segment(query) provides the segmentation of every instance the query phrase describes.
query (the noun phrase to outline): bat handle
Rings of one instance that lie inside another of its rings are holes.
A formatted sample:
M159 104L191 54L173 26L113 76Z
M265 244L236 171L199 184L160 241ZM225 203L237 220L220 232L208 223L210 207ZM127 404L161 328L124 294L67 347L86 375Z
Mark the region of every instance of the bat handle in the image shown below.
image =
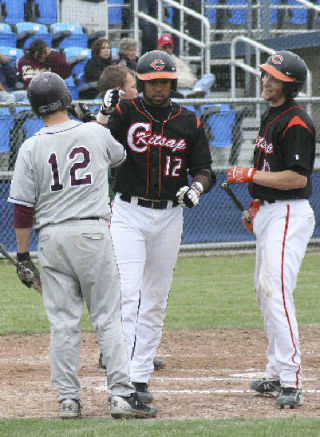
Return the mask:
M248 224L252 223L251 222L251 218L249 212L250 211L244 210L242 211L242 215L245 219Z

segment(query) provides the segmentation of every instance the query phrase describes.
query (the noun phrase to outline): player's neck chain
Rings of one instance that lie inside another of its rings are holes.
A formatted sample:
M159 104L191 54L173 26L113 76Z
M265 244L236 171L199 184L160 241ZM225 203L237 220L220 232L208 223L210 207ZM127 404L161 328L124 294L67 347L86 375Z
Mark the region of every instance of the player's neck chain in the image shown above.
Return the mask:
M170 101L169 106L170 108L170 112L168 116L165 120L159 120L155 118L154 117L146 108L144 104L143 99L141 102L145 113L154 121L161 124L162 123L166 123L170 118L172 114L173 110L173 106L171 100Z

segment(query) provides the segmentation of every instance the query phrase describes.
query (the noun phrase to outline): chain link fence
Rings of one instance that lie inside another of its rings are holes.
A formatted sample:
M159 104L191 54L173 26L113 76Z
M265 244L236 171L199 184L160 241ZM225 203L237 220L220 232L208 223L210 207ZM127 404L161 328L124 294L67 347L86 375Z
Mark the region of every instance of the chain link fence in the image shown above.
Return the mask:
M236 250L254 247L255 238L244 229L241 222L241 214L227 194L220 188L220 184L226 180L226 170L233 165L251 166L252 162L254 144L260 121L257 115L265 109L263 101L259 99L220 99L214 102L209 100L193 100L189 99L178 101L183 105L196 111L203 124L207 134L213 159L213 168L217 175L217 182L210 192L202 196L200 205L194 208L184 210L184 229L181 252L194 254L202 251L223 249ZM1 233L0 242L11 252L16 252L16 243L13 225L13 205L7 202L10 186L10 182L17 152L23 141L31 136L43 126L43 122L38 118L34 116L29 107L20 106L0 107L0 207ZM316 215L316 227L312 240L312 244L318 244L320 233L319 207L320 201L320 173L319 148L317 143L315 170L312 178L313 184L313 193L310 200ZM300 98L301 104L308 109L319 133L320 116L320 98L304 99ZM246 185L235 185L231 189L247 209L251 200ZM37 248L37 235L32 233L31 251L35 252ZM99 102L85 101L93 110L97 110Z

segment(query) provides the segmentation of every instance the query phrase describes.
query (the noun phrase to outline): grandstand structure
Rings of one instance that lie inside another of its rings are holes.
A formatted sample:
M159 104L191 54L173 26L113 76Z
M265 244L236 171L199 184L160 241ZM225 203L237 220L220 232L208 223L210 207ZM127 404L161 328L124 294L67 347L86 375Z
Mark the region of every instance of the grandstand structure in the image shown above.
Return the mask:
M318 74L318 64L320 57L320 0L146 0L143 7L143 0L0 0L0 50L14 65L33 39L42 38L54 49L60 51L72 65L72 76L65 80L73 99L78 99L81 87L86 85L83 80L83 67L90 57L92 44L99 36L110 39L114 58L121 37L134 37L138 42L138 55L142 48L143 23L154 25L156 40L163 33L172 33L178 46L180 57L189 63L195 73L199 75L210 71L216 75L215 84L206 99L180 99L179 103L192 109L197 113L205 127L219 181L225 177L225 170L232 165L251 165L253 147L262 112L265 104L260 97L260 73L257 66L276 50L285 49L294 51L305 60L309 68L308 80L303 95L297 99L305 106L315 122L320 143L320 80ZM23 103L7 105L0 102L0 205L1 241L11 250L15 250L15 239L12 226L12 209L7 204L8 189L17 153L23 141L42 127L42 121L33 115L28 105ZM196 251L198 247L229 246L237 247L253 243L253 239L239 227L234 227L237 211L229 222L220 217L212 218L212 203L216 204L215 211L224 210L223 206L226 201L223 193L214 191L206 197L201 206L185 213L184 245ZM100 101L87 101L93 111L98 110ZM249 203L249 196L242 192L237 193L244 204ZM315 195L312 202L319 212L320 196ZM320 169L320 147L317 146L316 168ZM320 219L315 233L314 242L320 238ZM317 171L314 181L315 187L320 186L320 179ZM146 12L152 2L156 7ZM217 227L211 224L217 219Z

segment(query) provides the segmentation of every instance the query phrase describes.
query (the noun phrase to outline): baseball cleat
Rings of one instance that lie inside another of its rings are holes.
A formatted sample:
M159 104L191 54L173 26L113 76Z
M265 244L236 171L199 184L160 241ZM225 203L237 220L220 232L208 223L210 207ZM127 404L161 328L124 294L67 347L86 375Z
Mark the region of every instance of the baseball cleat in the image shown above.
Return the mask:
M59 402L59 414L60 418L65 419L69 419L80 418L81 416L81 404L79 400L71 399L65 399Z
M165 362L162 360L156 357L155 357L153 361L154 366L154 370L156 371L161 370L165 368Z
M142 383L132 382L136 390L136 392L140 401L144 403L150 403L153 401L153 397L151 393L148 390L148 384L146 383Z
M129 397L119 396L112 396L110 404L110 412L112 417L116 419L123 418L152 418L156 417L157 413L157 409L152 406L148 406L142 402L140 400L136 393L132 393Z
M252 381L250 385L250 389L257 392L258 393L262 394L267 395L277 396L281 389L280 380L270 379L266 378L262 378L257 380Z
M302 405L303 403L303 397L302 390L291 387L282 387L280 392L276 400L276 407L280 409L288 408L293 409L298 407Z

